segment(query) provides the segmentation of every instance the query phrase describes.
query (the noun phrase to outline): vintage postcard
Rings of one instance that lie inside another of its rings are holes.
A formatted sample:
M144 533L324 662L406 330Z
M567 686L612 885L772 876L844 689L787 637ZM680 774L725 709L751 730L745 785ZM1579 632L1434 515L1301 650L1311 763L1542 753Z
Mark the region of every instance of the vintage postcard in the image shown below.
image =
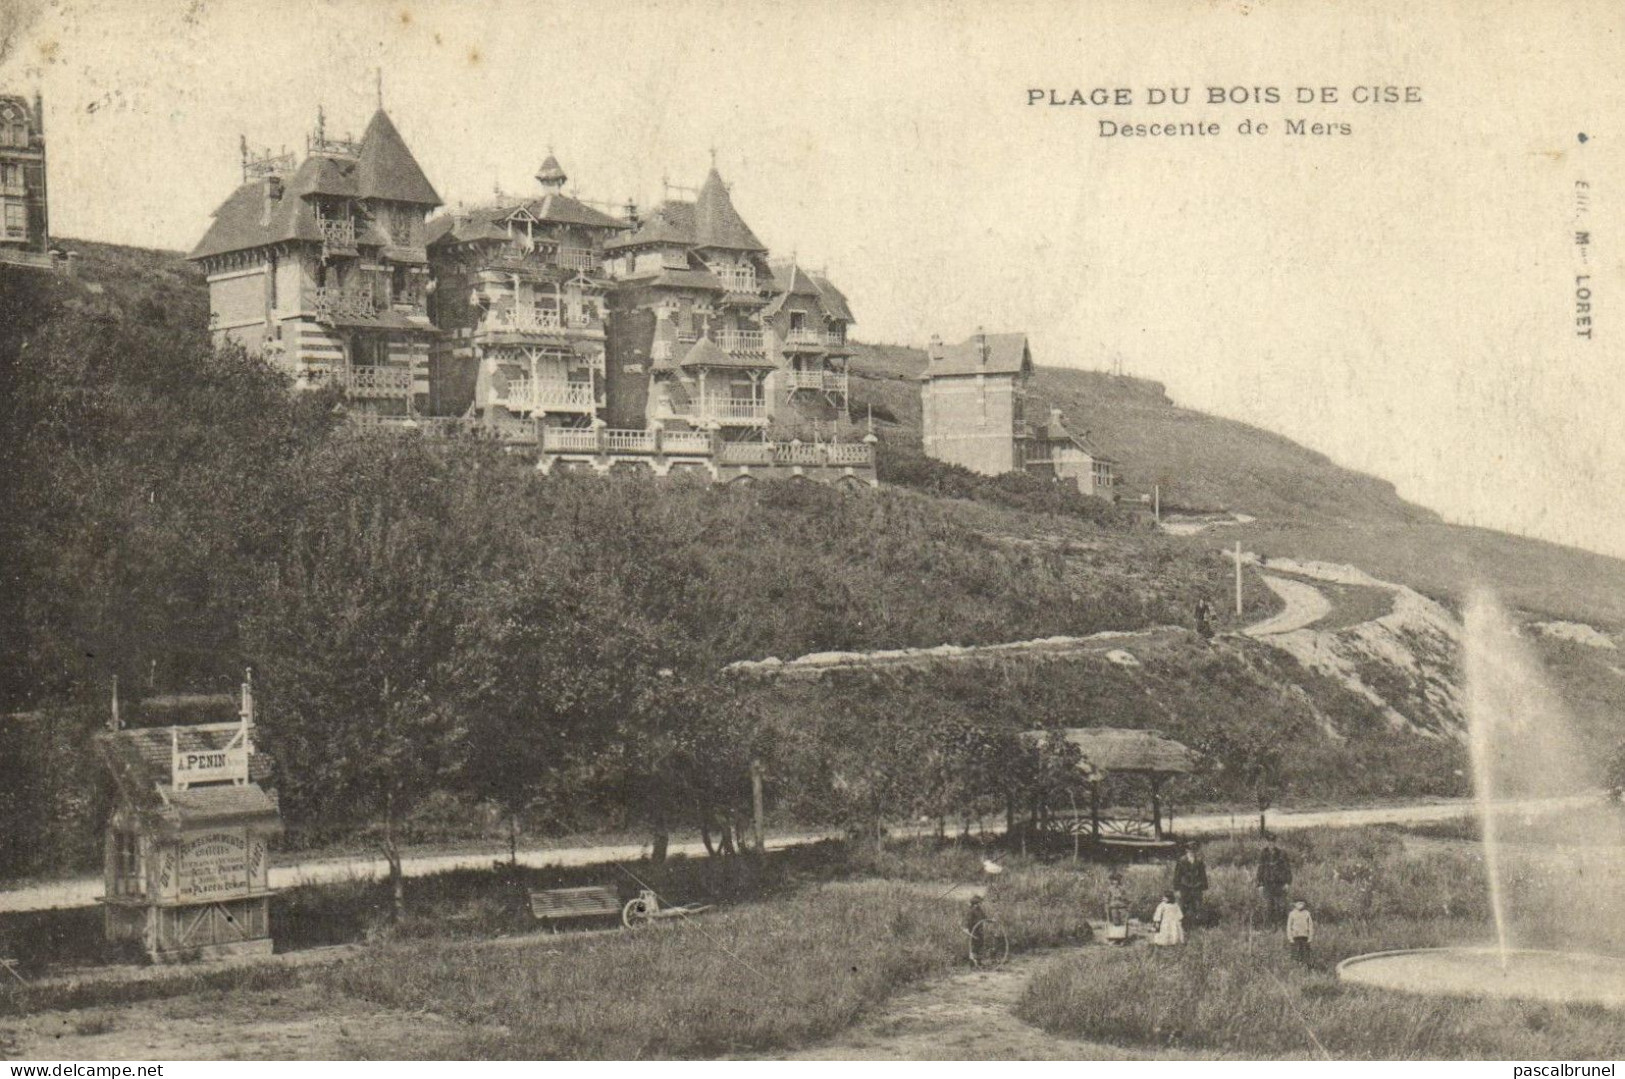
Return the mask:
M199 1061L1150 1060L1193 1072L1240 1060L1517 1062L1514 1075L1608 1075L1625 1048L1625 7L1607 0L1251 0L746 3L742 0L0 0L0 1057L19 1062L121 1062L141 1076Z

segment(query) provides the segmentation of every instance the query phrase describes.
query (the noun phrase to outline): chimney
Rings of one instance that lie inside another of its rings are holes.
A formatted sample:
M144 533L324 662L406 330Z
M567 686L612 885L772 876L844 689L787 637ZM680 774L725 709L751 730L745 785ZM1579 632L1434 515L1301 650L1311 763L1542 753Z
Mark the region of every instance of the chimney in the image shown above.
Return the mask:
M35 133L42 141L45 133L42 94L38 88L34 96L34 127Z
M1062 412L1059 408L1050 408L1050 416L1049 423L1052 428L1060 427L1062 422Z
M979 326L977 332L975 340L980 364L985 367L989 358L989 349L987 344L986 335L981 326Z
M272 174L265 177L265 193L261 225L268 225L275 205L280 202L283 196L283 179L278 175Z
M625 217L627 221L633 228L637 228L640 223L638 207L635 202L629 198L625 205Z

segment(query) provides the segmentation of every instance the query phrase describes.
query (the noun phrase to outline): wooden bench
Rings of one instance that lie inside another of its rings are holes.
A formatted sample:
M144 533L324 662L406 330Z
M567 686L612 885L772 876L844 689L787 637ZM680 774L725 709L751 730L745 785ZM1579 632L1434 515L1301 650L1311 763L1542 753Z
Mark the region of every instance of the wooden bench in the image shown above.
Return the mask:
M621 917L623 907L616 888L604 886L553 889L529 893L531 912L536 919L546 922L555 922L575 918L600 917Z

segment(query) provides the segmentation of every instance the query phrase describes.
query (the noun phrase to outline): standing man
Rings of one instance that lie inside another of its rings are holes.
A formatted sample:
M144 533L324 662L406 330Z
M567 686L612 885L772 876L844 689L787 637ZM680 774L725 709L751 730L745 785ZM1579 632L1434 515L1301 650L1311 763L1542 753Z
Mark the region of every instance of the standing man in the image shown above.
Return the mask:
M1271 835L1260 855L1257 867L1255 881L1265 900L1269 924L1279 925L1287 914L1287 890L1292 880L1292 870L1290 861Z
M1185 848L1174 867L1173 884L1185 919L1193 926L1205 925L1203 905L1204 894L1208 887L1208 879L1205 864L1200 855L1198 845L1193 843Z
M1212 614L1212 607L1205 596L1199 596L1195 604L1195 619L1199 636L1205 640L1211 638L1213 634L1211 622Z

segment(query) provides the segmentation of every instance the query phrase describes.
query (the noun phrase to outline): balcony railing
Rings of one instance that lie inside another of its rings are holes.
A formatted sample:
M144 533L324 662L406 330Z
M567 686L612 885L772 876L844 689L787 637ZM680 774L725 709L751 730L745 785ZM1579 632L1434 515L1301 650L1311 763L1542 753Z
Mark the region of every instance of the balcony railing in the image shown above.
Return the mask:
M541 333L557 333L561 327L558 313L554 311L522 307L504 307L494 307L488 311L481 323L481 329L486 332Z
M562 247L557 250L555 258L555 264L563 269L587 272L595 271L598 267L598 258L592 250L579 248Z
M844 371L797 371L792 369L784 372L787 391L793 393L799 390L810 390L829 394L846 395L848 390L848 374Z
M719 347L729 353L764 352L763 332L758 330L720 330L713 333L713 338Z
M873 464L873 447L867 443L725 442L720 445L717 459L720 464L746 465L815 466L846 466L867 467Z
M865 443L718 442L707 432L544 427L540 430L542 452L560 453L660 456L676 455L709 457L724 465L840 467L872 467L874 459L873 447Z
M542 431L542 449L558 452L596 452L598 448L598 431L588 428L564 428L543 426Z
M788 330L785 336L785 344L791 346L821 348L841 348L845 346L845 331L827 331L811 328L800 327Z
M725 423L764 423L768 421L767 406L764 401L751 398L727 398L706 396L697 400L697 417L703 421L713 420Z
M757 291L756 276L753 271L745 270L732 270L723 269L712 271L728 293L752 293Z
M506 392L494 395L494 403L518 412L574 411L591 412L595 410L595 394L593 384L586 382L574 382L558 378L531 380L527 378L510 381Z
M322 232L324 244L330 248L352 250L356 248L356 232L355 221L348 219L320 219L319 224Z
M354 366L344 369L341 375L342 383L353 397L386 397L390 398L410 396L413 388L413 372L409 367L367 366Z
M376 317L377 307L374 295L370 292L333 287L324 287L315 289L313 298L316 318L320 321L331 321L342 317L368 319Z
M710 454L713 445L712 436L706 432L673 431L663 433L661 437L661 445L664 452L669 453L700 454Z

